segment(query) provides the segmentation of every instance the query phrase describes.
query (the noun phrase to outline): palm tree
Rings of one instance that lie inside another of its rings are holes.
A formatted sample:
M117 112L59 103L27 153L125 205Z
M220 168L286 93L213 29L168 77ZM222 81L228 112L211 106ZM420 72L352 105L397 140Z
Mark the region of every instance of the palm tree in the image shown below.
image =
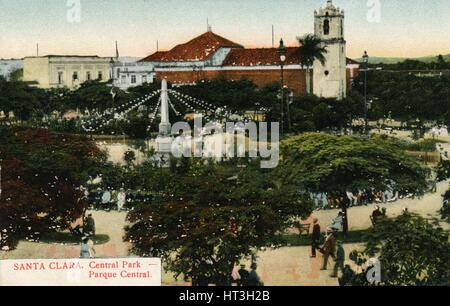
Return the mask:
M324 66L326 61L325 55L327 52L327 48L322 44L322 40L318 37L312 34L308 34L297 38L300 44L300 62L302 66L306 68L306 93L310 95L312 86L311 68L316 60L318 60Z

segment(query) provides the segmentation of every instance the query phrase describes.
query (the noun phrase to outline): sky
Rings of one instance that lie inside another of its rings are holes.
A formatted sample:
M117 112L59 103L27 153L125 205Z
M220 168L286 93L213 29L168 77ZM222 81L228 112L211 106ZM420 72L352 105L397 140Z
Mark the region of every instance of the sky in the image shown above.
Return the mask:
M313 32L314 10L325 4L325 0L57 0L0 0L0 58L18 58L36 55L36 44L39 43L40 55L53 54L66 54L112 56L116 53L114 43L118 40L120 55L141 57L155 53L158 40L160 50L167 50L179 43L185 42L207 31L207 18L215 33L248 47L270 47L272 43L272 25L274 25L276 46L281 36L290 47L297 45L296 37ZM450 53L450 0L333 0L333 4L345 10L345 34L347 42L347 56L355 58L360 57L366 49L371 56L403 57L416 57Z

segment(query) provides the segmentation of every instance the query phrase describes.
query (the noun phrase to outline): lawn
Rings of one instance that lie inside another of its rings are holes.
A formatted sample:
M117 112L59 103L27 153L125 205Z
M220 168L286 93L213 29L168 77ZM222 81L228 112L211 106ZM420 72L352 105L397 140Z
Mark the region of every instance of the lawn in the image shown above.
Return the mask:
M39 242L43 243L47 243L54 244L52 243L61 244L61 243L68 244L73 244L73 245L81 243L81 239L75 236L68 232L54 232L56 233L51 233L43 235L40 239ZM101 234L99 235L95 235L92 239L95 245L100 245L109 242L110 238L108 235L105 235Z

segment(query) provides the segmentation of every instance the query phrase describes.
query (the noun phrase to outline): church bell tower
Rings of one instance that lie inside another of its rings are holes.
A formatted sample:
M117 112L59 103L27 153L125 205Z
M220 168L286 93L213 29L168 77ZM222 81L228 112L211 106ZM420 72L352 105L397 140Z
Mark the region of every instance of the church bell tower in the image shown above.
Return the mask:
M313 71L313 90L314 94L320 97L342 99L346 97L347 88L346 67L346 42L344 38L344 11L335 6L331 0L328 0L325 6L314 12L314 31L316 36L321 39L327 50L325 57L326 61L323 66L319 61L314 62Z

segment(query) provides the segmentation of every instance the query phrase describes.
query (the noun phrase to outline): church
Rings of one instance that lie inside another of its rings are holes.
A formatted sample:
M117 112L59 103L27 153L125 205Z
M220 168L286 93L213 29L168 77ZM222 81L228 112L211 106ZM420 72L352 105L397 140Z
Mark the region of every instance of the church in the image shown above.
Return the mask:
M153 67L157 79L166 79L174 85L186 85L219 78L230 80L248 79L260 87L281 81L281 64L280 55L277 48L255 48L249 49L217 34L209 28L207 32L185 43L177 45L168 51L159 51L139 61ZM346 42L344 36L344 11L333 5L332 0L328 0L325 6L314 12L314 35L321 39L327 50L325 55L326 61L324 65L316 61L312 67L308 67L313 70L313 93L320 97L341 99L346 97L352 81L359 74L359 63L346 57ZM286 47L286 56L283 64L284 86L298 96L307 93L307 69L301 63L300 46Z

